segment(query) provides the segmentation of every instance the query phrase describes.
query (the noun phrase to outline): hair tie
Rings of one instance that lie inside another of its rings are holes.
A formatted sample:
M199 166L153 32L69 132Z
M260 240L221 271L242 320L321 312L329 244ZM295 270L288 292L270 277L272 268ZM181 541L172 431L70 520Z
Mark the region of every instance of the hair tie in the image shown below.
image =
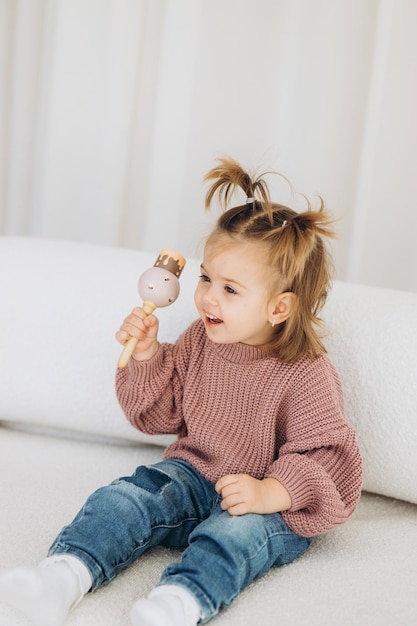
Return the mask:
M281 225L281 228L283 228L288 224L288 220L284 220Z
M252 203L254 202L254 198L252 197L247 197L246 202L246 204Z

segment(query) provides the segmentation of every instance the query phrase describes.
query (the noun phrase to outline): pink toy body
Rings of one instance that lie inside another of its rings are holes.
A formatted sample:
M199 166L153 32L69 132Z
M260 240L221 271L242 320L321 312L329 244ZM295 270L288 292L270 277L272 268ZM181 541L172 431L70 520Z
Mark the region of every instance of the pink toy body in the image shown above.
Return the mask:
M144 301L150 301L158 307L164 307L170 305L177 299L180 289L179 279L169 271L159 267L154 266L143 273L138 280L138 290L139 294Z

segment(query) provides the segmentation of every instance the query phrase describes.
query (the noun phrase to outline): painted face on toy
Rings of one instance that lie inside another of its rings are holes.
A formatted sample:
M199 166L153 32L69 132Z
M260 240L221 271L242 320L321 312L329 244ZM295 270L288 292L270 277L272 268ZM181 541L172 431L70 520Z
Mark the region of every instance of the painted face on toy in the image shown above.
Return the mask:
M260 243L237 241L226 235L206 245L199 283L195 292L195 302L201 318L205 325L209 338L216 343L245 343L251 345L262 345L271 339L272 330L268 318L269 286L268 277L269 269L265 260L265 248Z

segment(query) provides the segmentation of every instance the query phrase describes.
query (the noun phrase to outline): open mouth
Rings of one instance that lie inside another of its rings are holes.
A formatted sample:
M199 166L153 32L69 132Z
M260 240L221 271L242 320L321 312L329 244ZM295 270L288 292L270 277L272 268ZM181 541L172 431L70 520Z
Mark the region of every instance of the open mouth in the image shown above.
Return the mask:
M206 314L206 321L207 325L215 325L223 323L224 322L220 319L210 314Z

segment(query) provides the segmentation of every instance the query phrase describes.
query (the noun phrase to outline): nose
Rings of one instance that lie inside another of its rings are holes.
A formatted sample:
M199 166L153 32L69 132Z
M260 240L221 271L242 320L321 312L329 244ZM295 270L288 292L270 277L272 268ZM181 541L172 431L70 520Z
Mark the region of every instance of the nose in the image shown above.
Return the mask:
M218 305L218 301L215 290L212 284L210 284L206 289L203 296L203 301L204 305L208 306L216 306Z

